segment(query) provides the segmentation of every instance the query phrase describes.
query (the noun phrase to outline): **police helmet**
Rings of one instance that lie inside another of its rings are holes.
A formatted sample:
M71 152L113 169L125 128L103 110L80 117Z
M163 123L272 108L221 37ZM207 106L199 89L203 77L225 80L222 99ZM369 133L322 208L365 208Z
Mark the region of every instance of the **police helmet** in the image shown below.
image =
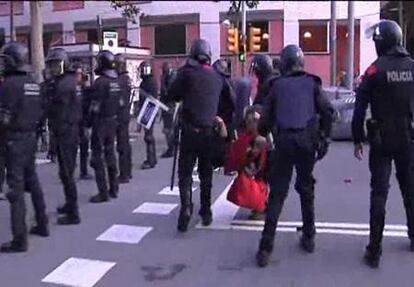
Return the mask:
M141 63L139 67L139 70L141 78L146 77L152 76L153 70L152 72L152 67L150 63L146 61L145 61Z
M202 39L195 39L192 44L190 53L192 58L203 64L205 63L210 64L211 62L211 49L210 45L206 40Z
M27 73L31 71L30 67L28 63L28 48L24 45L20 43L16 42L10 42L5 44L1 50L0 55L0 61L1 70L3 70L5 74L16 72L22 72Z
M257 77L262 78L264 78L272 74L272 62L271 58L267 55L260 54L256 54L253 58L251 63L250 70L250 74L254 73Z
M381 56L388 52L392 48L398 46L402 46L402 37L403 39L402 31L399 25L395 21L389 20L383 20L371 27L373 31L373 40L375 44L376 51L378 56Z
M62 48L52 48L54 49L50 49L45 60L48 71L49 70L50 74L55 76L62 75L64 72L69 70L69 58L66 51Z
M218 59L213 63L213 67L215 70L221 74L228 76L230 76L229 70L228 63L225 59Z
M304 67L304 55L302 50L299 46L295 45L288 45L282 49L281 56L281 71L283 75L285 75L298 71L303 71Z
M115 58L112 52L111 52L107 50L103 50L98 53L98 54L96 58L96 62L97 62L96 66L95 73L99 75L107 74L108 71L114 71L115 67Z
M124 54L119 53L115 55L115 67L118 73L123 73L127 72L126 63L126 58Z

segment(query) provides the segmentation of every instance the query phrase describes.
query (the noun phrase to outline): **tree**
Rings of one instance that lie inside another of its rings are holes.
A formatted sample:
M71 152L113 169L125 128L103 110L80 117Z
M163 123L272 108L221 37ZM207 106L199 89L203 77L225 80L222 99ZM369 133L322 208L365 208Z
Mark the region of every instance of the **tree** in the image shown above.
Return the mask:
M43 38L43 34L42 7L42 1L30 1L31 28L32 28L30 35L31 37L31 56L32 64L34 71L35 80L39 83L43 80L42 72L45 66L44 59Z
M242 0L237 0L239 1L230 1L231 5L229 9L229 14L233 13L237 13L240 12L241 8L241 4ZM255 1L249 0L251 1L245 1L247 7L250 8L256 8L259 3L259 1Z
M111 7L116 10L122 10L122 16L126 18L126 19L134 24L136 24L136 16L138 16L140 12L140 11L139 7L135 4L131 3L131 1L115 1L111 0L110 3Z

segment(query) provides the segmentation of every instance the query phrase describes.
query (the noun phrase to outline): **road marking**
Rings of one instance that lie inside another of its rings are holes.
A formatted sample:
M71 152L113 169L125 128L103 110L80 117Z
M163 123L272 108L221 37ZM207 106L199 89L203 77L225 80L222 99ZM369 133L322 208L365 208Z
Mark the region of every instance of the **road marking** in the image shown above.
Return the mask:
M227 194L233 182L232 180L218 198L212 206L212 210L214 221L209 227L213 229L216 227L220 228L222 226L231 226L231 223L239 208L239 207L232 203L227 200ZM204 227L200 223L195 227L200 228Z
M262 232L263 228L262 226L252 225L251 226L245 225L237 225L213 224L209 226L205 226L199 225L196 227L200 229L215 230L232 230L249 231ZM369 230L345 229L321 228L316 228L316 233L321 234L351 235L360 236L369 236ZM382 233L384 237L394 237L407 238L407 232L386 230ZM279 232L288 232L293 233L298 232L297 227L285 227L281 226L276 229Z
M44 278L43 277L42 282L47 283L51 283L61 285L83 287L92 287L112 268L117 264L114 262L109 262L105 261L76 258L71 257L64 262Z
M323 228L346 229L369 230L369 224L355 223L345 223L339 222L335 223L327 222L316 222L315 225L318 228ZM242 225L255 226L263 226L265 221L242 220L233 220L231 224L234 225L239 225L244 226ZM302 221L282 221L278 222L278 226L282 226L287 227L291 226L294 227L302 227ZM384 230L397 231L402 231L407 232L407 226L403 225L385 225Z
M138 207L132 212L134 213L155 214L163 215L167 215L171 213L171 211L175 209L178 205L174 203L174 204L165 203L145 202Z
M142 226L120 225L113 225L109 228L96 239L98 241L105 241L118 243L137 244L154 228L150 227Z
M49 159L41 159L37 158L35 161L35 163L36 165L45 164L51 163L51 160Z
M174 186L172 191L171 191L169 186L164 188L157 194L162 195L166 195L177 196L181 195L179 193L179 188L176 186ZM192 187L193 192L197 189L196 187Z

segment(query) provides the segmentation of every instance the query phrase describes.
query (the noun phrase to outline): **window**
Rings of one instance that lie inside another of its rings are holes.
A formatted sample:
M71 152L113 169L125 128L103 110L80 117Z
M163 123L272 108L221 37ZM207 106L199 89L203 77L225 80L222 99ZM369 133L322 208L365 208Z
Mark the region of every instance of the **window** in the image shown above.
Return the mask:
M300 21L299 28L299 32L300 46L304 52L317 53L328 53L328 21Z
M98 38L98 33L97 29L90 29L88 30L87 31L87 41L93 43L97 44L99 43Z
M186 26L183 24L174 24L170 25L160 25L155 27L154 37L155 39L155 54L158 55L186 54Z
M63 11L79 9L83 9L84 7L84 1L53 1L53 11Z
M23 14L24 6L24 2L22 1L0 1L0 16L9 16L10 14L10 3L13 3L13 14L16 15L21 15Z
M259 28L261 32L260 36L261 34L260 50L256 52L268 52L269 50L269 28L268 21L256 21L254 22L248 22L247 25L247 39L250 39L250 27ZM247 45L247 50L250 51L249 47L250 49L248 42ZM241 23L240 26L241 28Z

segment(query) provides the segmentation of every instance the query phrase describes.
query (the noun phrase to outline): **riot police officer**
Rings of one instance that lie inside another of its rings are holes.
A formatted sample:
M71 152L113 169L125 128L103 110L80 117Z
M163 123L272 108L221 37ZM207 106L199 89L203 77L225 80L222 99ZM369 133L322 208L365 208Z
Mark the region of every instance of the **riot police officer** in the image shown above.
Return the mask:
M24 196L25 189L30 192L35 211L36 225L29 232L45 237L49 235L48 222L42 190L38 179L35 166L36 138L36 130L43 113L39 86L30 75L31 69L28 65L28 48L18 42L9 42L3 47L0 55L4 64L5 79L0 88L0 124L5 131L0 138L5 138L6 152L7 181L10 189L7 194L7 198L10 203L11 213L11 224L13 237L12 241L1 246L0 252L25 252L28 247L26 221L25 223L26 210Z
M272 61L268 55L258 54L253 57L250 69L250 73L256 76L258 83L257 90L257 94L254 101L254 105L263 105L265 99L269 92L270 88L270 84L272 81L273 76Z
M47 90L47 116L56 141L56 149L59 167L59 175L63 185L65 200L65 204L57 208L57 212L65 216L58 219L58 224L66 225L71 224L79 224L80 220L77 199L77 189L74 177L74 173L76 166L76 160L79 141L79 124L82 116L81 97L81 88L78 84L74 69L69 68L69 59L65 50L61 48L50 49L46 59L46 67L51 73L53 80Z
M121 109L118 117L117 138L117 148L119 159L119 183L128 183L132 176L132 161L131 146L129 140L129 126L130 120L131 98L131 80L128 74L125 56L122 54L116 54L115 57L115 62L118 75L118 79L119 83L122 93L122 99L123 105Z
M202 224L206 226L212 223L211 199L212 177L211 148L214 122L217 114L219 100L224 88L223 80L214 69L210 66L211 60L211 51L209 43L206 40L198 39L193 42L191 49L190 56L183 67L179 69L176 80L174 81L168 94L167 101L173 101L177 102L182 101L182 116L181 138L178 171L181 206L177 228L181 232L186 232L191 218L193 209L192 196L192 176L194 165L198 159L198 169L200 180L200 196L201 206L199 214L202 218Z
M329 141L333 113L333 109L331 105L321 92L321 78L304 72L304 58L302 50L297 45L288 45L282 50L281 55L282 76L271 83L271 90L266 100L260 125L262 135L266 135L269 130L273 132L276 147L270 161L269 181L270 187L265 225L263 230L256 262L261 268L267 265L273 248L275 232L284 201L287 195L294 167L297 175L295 187L300 196L303 225L303 234L301 240L301 247L307 252L312 253L314 249L315 221L314 210L314 187L315 181L312 174L316 159L321 159L327 152L326 144L323 149L315 149L319 143L318 137L323 138L325 143Z
M146 95L151 96L157 98L158 95L156 82L153 76L153 72L152 67L149 62L144 61L140 66L140 74L142 81L140 85L140 91L144 95L140 99L140 105L142 108ZM154 168L157 163L156 152L156 148L155 139L153 134L154 124L148 129L145 129L144 134L144 139L146 146L146 159L142 165L141 164L141 169L150 169Z
M408 236L411 241L411 251L414 251L414 196L412 166L414 162L413 126L414 100L414 62L402 45L402 34L401 29L395 21L385 20L373 26L373 38L378 56L378 58L366 71L361 84L357 90L355 109L353 117L352 126L355 148L355 157L362 160L363 150L363 143L365 139L364 122L367 108L370 104L372 118L367 121L368 138L370 146L369 159L369 168L371 173L370 218L370 234L369 243L366 249L365 258L366 263L372 267L378 267L382 250L381 246L385 215L385 209L389 187L392 161L394 161L398 183L401 191L406 212L408 231Z
M174 103L168 103L167 105L169 109L168 111L162 111L163 128L163 132L166 138L167 145L167 149L161 156L161 158L169 158L173 157L174 142L173 131L174 127L173 126L173 120L176 104ZM170 63L166 62L163 63L161 79L160 80L161 84L160 93L160 98L161 102L165 103L165 98L167 97L168 91L170 87L176 76L176 74Z
M218 116L223 120L226 125L228 129L232 126L233 115L235 108L235 104L236 98L234 90L230 80L231 76L228 70L228 65L227 61L223 59L220 59L214 62L213 67L216 71L222 78L224 85L224 91L220 99L218 109Z
M78 64L74 67L78 83L81 87L81 97L82 115L82 119L79 125L79 162L80 180L88 180L93 178L88 171L89 148L90 146L90 129L87 122L87 110L89 106L90 100L90 87L91 85L88 79L87 75L85 75L80 64Z
M90 202L95 203L105 202L109 200L109 196L116 199L118 195L118 172L115 151L115 143L116 131L118 124L117 118L123 105L121 89L118 82L118 76L115 67L115 57L110 51L104 50L98 53L97 58L97 66L94 72L99 76L95 81L91 88L91 107L90 105L92 130L91 146L92 150L91 165L95 172L95 177L99 193L90 198Z

